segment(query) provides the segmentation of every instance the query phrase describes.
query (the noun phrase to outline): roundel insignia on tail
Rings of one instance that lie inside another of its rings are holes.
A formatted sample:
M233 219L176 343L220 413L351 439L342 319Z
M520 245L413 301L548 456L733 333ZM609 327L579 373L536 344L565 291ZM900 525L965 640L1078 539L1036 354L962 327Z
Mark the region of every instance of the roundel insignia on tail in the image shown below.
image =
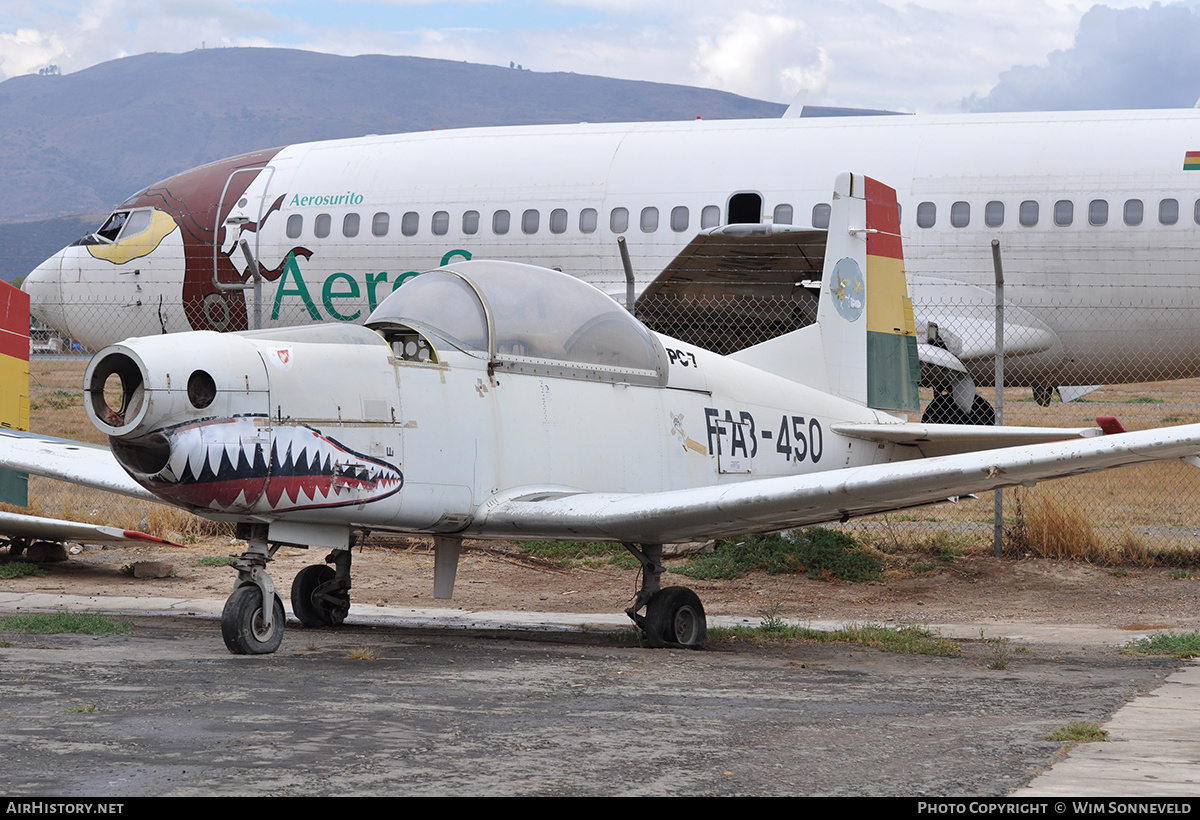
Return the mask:
M841 317L850 322L856 322L861 316L865 306L866 287L862 271L856 260L850 257L845 257L836 262L829 286L834 299L834 306Z

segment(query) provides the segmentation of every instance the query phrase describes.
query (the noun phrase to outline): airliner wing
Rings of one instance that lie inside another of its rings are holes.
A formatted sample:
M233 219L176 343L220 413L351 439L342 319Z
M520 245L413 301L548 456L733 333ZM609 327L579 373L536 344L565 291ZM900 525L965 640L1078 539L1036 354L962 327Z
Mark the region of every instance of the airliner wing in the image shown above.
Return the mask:
M735 484L649 494L589 493L532 493L485 503L469 530L480 534L508 537L552 537L661 543L783 529L931 503L954 496L1020 485L1030 486L1036 481L1126 465L1186 457L1200 452L1200 423L1083 439L852 468L797 476L748 480Z
M10 429L0 429L0 466L89 487L153 501L161 500L133 481L121 467L107 447Z
M641 293L635 306L638 317L666 335L712 349L715 343L713 325L718 323L738 338L737 348L760 343L813 321L816 307L817 294L800 283L821 281L827 234L824 230L757 223L725 226L700 232Z

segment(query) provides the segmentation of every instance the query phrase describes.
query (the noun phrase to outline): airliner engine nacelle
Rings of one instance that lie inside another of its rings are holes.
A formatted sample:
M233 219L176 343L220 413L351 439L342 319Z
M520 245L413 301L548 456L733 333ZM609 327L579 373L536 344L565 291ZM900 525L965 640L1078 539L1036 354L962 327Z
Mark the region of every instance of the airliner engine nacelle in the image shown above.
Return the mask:
M327 400L343 394L337 387L370 359L374 367L390 372L388 346L374 333L362 327L321 326L269 334L219 334L208 331L127 340L100 351L85 372L86 410L91 421L108 436L116 458L134 480L164 500L200 511L238 517L353 505L383 498L398 492L403 480L397 466L356 451L355 444L335 440L316 429L316 422L350 421L352 439L362 421L350 409Z

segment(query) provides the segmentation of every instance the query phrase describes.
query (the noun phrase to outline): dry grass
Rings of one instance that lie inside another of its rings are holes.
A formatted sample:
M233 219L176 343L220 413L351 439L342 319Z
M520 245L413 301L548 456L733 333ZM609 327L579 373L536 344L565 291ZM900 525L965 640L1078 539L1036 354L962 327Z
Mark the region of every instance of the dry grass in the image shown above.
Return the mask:
M1076 507L1065 504L1058 498L1044 493L1017 492L1014 523L1005 529L1005 549L1009 554L1063 560L1083 561L1104 566L1162 566L1187 567L1200 565L1200 555L1188 547L1179 545L1153 546L1127 528L1116 539L1101 538L1087 516Z

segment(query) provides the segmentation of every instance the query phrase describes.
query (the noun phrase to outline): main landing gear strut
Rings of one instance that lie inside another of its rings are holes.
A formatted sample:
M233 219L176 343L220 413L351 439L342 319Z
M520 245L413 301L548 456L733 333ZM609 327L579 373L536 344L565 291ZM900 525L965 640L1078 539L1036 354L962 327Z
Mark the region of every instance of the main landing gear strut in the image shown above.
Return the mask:
M648 645L653 648L673 647L678 648L702 649L706 646L707 626L704 610L699 598L692 590L681 586L661 587L662 563L662 546L658 544L638 545L624 543L625 547L642 565L642 586L633 604L625 611L642 632ZM637 613L644 607L647 613L643 616Z

